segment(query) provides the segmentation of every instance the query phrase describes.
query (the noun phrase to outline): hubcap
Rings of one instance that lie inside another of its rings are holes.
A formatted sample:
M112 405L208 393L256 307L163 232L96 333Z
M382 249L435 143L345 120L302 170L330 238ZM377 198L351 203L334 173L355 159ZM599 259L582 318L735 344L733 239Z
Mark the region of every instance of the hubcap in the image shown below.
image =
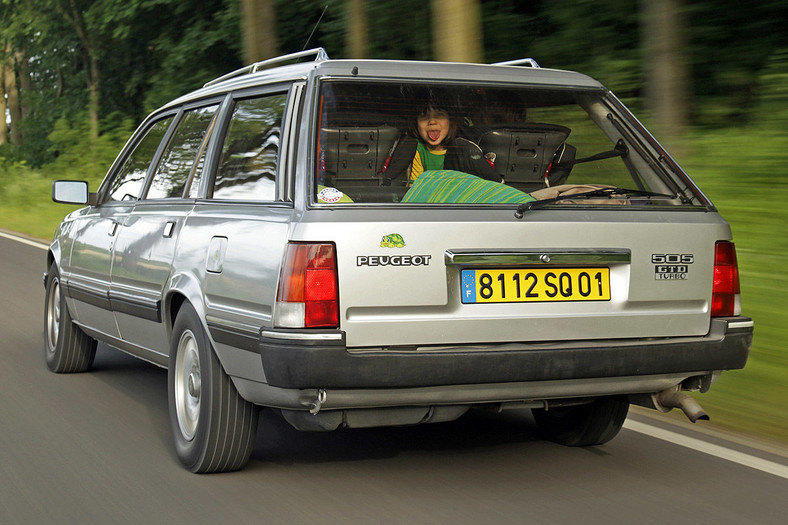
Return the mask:
M61 307L60 286L59 279L55 276L51 285L46 312L46 323L47 349L50 354L54 352L58 341L60 328L60 311Z
M193 333L188 329L182 334L178 345L177 352L174 385L176 410L178 423L183 437L190 442L194 437L198 426L201 395L201 380L199 350Z

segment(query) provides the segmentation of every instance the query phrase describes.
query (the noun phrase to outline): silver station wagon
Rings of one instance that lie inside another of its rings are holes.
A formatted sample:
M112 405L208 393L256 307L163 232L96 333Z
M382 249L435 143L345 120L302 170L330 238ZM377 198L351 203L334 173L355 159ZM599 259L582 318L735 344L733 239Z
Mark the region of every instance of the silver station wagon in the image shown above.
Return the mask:
M664 411L680 407L692 421L708 417L687 391L707 391L723 371L744 367L750 347L754 322L741 314L738 269L730 227L685 172L611 92L585 74L540 68L531 58L493 65L371 60L329 60L321 48L257 63L220 78L152 113L128 141L95 194L82 181L54 181L53 199L86 206L68 215L57 230L46 259L45 362L56 373L88 371L99 340L168 370L169 408L174 445L182 465L195 473L242 469L254 448L260 406L277 411L296 429L313 431L451 421L473 408L530 410L545 437L569 446L601 445L621 429L631 402Z

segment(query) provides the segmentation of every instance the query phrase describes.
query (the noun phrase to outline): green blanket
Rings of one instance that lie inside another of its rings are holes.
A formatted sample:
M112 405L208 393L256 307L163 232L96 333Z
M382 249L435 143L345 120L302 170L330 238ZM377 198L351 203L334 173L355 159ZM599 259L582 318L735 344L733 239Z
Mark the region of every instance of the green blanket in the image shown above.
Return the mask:
M501 183L486 180L463 172L448 170L424 171L416 180L401 202L406 203L520 203L536 200L528 194Z

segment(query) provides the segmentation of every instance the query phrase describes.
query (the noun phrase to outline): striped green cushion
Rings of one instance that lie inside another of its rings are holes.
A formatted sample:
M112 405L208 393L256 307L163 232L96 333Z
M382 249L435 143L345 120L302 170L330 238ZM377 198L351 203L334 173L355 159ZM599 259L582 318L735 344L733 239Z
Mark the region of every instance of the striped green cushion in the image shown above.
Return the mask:
M416 180L401 202L406 203L520 203L536 200L528 194L501 183L490 181L462 172L450 170L424 171Z

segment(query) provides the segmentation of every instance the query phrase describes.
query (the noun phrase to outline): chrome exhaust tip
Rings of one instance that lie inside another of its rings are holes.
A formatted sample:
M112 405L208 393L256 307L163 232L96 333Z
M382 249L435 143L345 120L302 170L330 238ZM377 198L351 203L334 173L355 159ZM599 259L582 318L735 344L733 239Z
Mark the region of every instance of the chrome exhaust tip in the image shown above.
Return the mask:
M677 386L652 395L652 397L655 407L662 412L667 412L674 408L680 408L691 422L695 423L699 420L711 420L699 403L694 398L687 394L679 391Z

